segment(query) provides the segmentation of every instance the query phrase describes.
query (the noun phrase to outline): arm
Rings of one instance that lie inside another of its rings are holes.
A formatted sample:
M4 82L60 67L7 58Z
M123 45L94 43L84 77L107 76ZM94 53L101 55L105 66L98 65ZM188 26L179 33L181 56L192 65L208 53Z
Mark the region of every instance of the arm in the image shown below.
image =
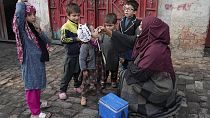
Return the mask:
M121 33L117 31L114 31L112 32L111 41L112 39L115 46L116 47L118 48L119 52L124 52L128 50L132 50L136 39L136 36L131 36L124 34Z
M61 32L61 42L67 44L69 44L75 42L79 42L80 41L77 37L77 35L66 29L62 29Z
M19 30L21 34L25 33L25 7L26 7L24 3L25 2L18 2L17 1L15 14L17 18L17 25Z

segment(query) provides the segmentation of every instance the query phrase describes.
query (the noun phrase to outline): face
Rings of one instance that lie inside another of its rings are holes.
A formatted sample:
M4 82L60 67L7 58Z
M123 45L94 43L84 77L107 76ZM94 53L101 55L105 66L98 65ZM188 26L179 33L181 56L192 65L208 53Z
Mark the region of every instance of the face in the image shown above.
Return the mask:
M67 16L69 20L74 21L72 22L78 23L80 18L80 13L76 13L74 12L72 13L68 16Z
M116 29L116 25L114 24L106 23L104 24L106 29L108 29L112 31Z
M36 14L34 13L28 13L26 17L26 20L31 23L35 23L36 21Z
M90 28L92 38L98 38L99 36L99 34L97 30L93 28L95 27L91 26L93 25L89 26L89 30Z
M131 5L125 5L123 6L124 14L125 16L129 18L130 17L131 17L136 14L136 10L135 12L134 9Z

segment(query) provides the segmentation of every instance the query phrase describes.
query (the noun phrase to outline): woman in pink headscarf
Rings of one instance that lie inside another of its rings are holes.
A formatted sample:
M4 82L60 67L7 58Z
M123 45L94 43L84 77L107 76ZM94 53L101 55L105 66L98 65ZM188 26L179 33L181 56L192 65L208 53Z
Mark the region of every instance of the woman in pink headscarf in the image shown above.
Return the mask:
M25 91L26 95L26 100L29 108L31 112L31 118L45 118L49 116L51 115L40 112L40 98L41 90L45 88L46 86L46 81L45 62L49 60L49 56L47 48L49 44L49 40L41 30L40 28L35 25L36 19L36 11L35 7L28 3L27 0L19 0L16 5L16 9L15 14L13 20L13 30L16 36L16 40L18 57L20 64L21 64L22 78L24 82Z
M163 118L173 116L180 107L181 100L180 96L176 94L175 83L175 75L172 64L171 57L171 52L169 46L168 46L170 42L169 27L166 23L159 19L155 17L150 16L143 19L141 24L138 30L141 30L141 34L138 36L128 36L120 33L116 31L111 32L103 27L99 27L102 31L111 36L112 43L115 45L116 49L120 52L126 51L128 49L133 49L133 54L134 62L128 66L128 69L123 71L119 72L121 85L120 86L121 97L129 102L129 111L130 117L135 116L147 117L152 118Z

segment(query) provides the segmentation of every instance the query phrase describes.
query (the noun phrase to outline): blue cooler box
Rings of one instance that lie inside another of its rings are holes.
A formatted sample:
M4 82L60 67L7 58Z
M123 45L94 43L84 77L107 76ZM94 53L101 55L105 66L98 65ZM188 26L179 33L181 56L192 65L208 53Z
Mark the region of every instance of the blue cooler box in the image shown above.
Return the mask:
M101 98L100 97L99 104L99 115L103 118L128 118L128 102L119 97L112 93L110 93L105 96Z

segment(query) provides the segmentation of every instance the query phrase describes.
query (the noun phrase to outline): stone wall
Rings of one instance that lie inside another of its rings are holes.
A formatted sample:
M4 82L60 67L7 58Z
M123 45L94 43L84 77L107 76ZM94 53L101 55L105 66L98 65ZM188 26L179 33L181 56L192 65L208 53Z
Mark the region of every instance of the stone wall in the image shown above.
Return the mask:
M207 34L208 26L210 15L210 0L159 0L158 17L170 25L171 44L170 46L172 50L173 64L175 69L177 82L177 89L184 95L186 99L186 103L180 112L178 118L210 118L210 62L210 58L203 57L203 52L205 41Z

